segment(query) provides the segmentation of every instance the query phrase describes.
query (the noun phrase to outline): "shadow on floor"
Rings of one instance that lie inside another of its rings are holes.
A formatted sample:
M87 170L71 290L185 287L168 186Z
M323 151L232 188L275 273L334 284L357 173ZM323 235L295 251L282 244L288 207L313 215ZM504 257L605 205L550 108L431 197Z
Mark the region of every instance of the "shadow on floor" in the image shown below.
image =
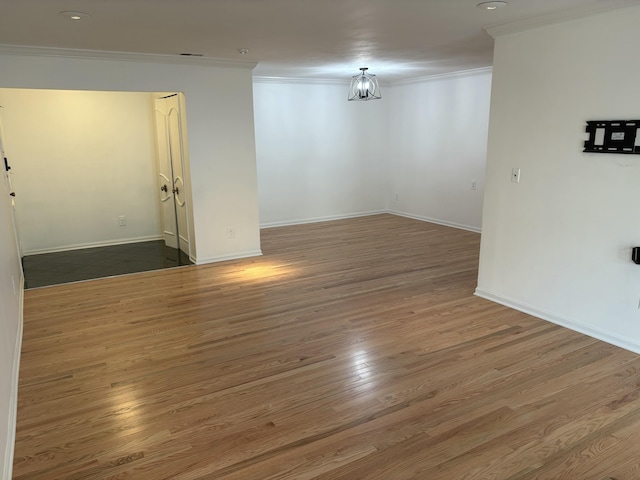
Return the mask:
M23 260L23 267L25 279L25 288L33 288L118 275L155 270L193 264L186 254L178 250L165 246L164 240L154 241L76 250L54 253L25 256Z

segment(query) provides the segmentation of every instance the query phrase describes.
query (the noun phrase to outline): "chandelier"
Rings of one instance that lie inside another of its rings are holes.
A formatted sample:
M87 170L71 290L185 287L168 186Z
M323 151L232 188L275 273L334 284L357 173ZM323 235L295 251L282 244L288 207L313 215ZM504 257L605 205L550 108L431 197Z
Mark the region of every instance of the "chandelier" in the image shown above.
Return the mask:
M381 98L380 90L376 76L372 74L367 73L368 68L362 67L360 69L361 73L352 77L349 92L348 101L365 101L379 99Z

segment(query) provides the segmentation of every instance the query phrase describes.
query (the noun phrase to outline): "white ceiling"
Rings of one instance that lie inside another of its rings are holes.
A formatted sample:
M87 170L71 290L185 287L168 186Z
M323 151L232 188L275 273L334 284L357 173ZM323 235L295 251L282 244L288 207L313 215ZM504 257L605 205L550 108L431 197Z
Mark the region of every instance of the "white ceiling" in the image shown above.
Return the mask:
M366 66L384 82L491 66L493 39L485 32L484 27L513 23L543 23L625 6L639 4L640 0L510 0L507 7L491 11L475 7L482 0L0 0L0 44L175 55L185 52L198 53L211 58L258 62L253 75L304 78L343 79L357 73L359 67ZM70 10L86 12L90 17L74 22L58 13ZM240 55L239 48L249 48L249 54Z

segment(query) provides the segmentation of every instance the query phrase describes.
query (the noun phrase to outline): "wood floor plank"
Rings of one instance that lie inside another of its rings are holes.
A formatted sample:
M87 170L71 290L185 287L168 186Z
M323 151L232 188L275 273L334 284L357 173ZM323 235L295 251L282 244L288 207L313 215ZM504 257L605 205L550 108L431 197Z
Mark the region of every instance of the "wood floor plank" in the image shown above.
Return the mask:
M387 214L344 220L263 230L261 257L25 291L25 322L20 375L14 480L59 479L308 480L403 479L450 480L637 479L640 470L638 438L640 427L640 356L474 296L480 235Z

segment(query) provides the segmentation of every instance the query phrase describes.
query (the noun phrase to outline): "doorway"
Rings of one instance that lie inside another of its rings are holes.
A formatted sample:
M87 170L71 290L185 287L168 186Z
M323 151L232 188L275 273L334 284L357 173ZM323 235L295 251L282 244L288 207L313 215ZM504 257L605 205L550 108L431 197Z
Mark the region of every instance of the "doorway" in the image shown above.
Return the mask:
M37 259L40 272L57 278L59 283L190 264L189 254L196 256L190 241L189 219L190 201L187 146L176 142L172 150L183 152L182 165L177 196L185 212L185 229L176 228L176 237L182 239L182 250L166 247L158 178L159 165L155 111L155 98L168 95L143 92L106 92L0 89L0 103L3 107L4 135L14 180L17 223L22 239L27 287L41 286L28 283L29 269ZM185 135L184 99L175 111L172 130ZM97 275L100 265L108 266L103 275ZM145 264L144 260L157 254L161 257ZM124 268L114 269L118 263Z

